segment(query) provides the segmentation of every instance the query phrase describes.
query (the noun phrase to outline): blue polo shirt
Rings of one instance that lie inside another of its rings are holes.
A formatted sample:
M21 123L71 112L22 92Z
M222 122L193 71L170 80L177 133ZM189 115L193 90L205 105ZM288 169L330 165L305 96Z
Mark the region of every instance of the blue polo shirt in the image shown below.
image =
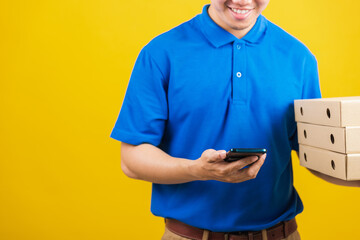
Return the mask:
M298 150L293 104L294 99L313 98L320 97L320 92L316 59L304 45L261 15L252 29L240 40L217 25L209 16L205 5L202 13L189 21L157 37L144 47L139 55L133 70L122 107L111 137L120 141L135 145L146 143L153 144L172 156L193 160L199 158L205 149L228 150L232 148L268 148L267 158L255 179L240 183L227 183L216 181L197 181L180 184L153 184L151 210L154 215L177 219L192 226L221 232L258 230L270 227L281 221L292 219L303 210L303 205L293 185L293 175L291 159L291 149Z

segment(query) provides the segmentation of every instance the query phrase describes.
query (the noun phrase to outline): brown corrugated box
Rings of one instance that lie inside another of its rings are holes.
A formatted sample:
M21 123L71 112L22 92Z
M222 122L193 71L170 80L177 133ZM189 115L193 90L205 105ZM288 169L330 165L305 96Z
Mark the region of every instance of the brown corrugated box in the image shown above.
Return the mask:
M301 165L328 175L345 180L360 180L360 97L343 97L341 98L329 98L317 99L295 100L295 119L298 123L298 139L300 146L300 151L299 156Z
M308 145L321 148L338 152L343 153L360 153L360 127L333 127L317 125L305 123L297 123L298 131L298 140L300 144Z
M302 122L315 124L322 125L339 127L352 126L360 126L360 96L355 97L329 98L314 99L294 100L295 116L295 120L298 122Z
M302 145L300 143L300 149L299 153L300 165L317 171L325 174L331 176L345 180L360 180L360 154L346 154L338 153L308 146Z

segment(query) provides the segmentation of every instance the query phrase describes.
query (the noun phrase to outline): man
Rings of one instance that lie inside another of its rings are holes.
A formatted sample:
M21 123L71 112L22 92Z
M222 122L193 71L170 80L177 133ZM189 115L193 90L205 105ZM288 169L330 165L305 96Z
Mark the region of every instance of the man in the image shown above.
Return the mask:
M142 49L134 68L120 114L111 136L122 142L121 163L124 172L128 177L153 182L152 213L166 219L166 228L163 239L300 239L294 216L303 211L303 205L293 185L291 150L298 150L296 127L293 110L293 99L321 97L320 92L316 60L307 48L297 40L267 20L261 14L270 0L212 0L210 6L205 6L202 13L189 21L157 37ZM255 147L268 149L268 153L260 158L250 157L230 163L225 162L226 151L235 147Z

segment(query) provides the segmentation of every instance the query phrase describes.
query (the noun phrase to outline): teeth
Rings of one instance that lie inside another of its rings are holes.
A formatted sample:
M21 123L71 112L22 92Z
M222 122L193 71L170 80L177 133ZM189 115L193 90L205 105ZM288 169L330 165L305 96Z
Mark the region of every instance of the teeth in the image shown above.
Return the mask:
M239 14L244 14L249 12L251 10L243 10L232 8L231 9L232 11Z

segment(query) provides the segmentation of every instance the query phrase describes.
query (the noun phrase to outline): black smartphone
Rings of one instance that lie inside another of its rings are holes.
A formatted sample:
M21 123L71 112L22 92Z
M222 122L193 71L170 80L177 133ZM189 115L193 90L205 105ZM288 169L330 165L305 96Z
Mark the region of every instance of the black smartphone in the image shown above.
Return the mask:
M246 157L253 156L258 156L258 158L262 157L260 156L267 152L267 150L263 148L231 148L227 153L227 155L224 161L229 162L231 162L239 160Z

